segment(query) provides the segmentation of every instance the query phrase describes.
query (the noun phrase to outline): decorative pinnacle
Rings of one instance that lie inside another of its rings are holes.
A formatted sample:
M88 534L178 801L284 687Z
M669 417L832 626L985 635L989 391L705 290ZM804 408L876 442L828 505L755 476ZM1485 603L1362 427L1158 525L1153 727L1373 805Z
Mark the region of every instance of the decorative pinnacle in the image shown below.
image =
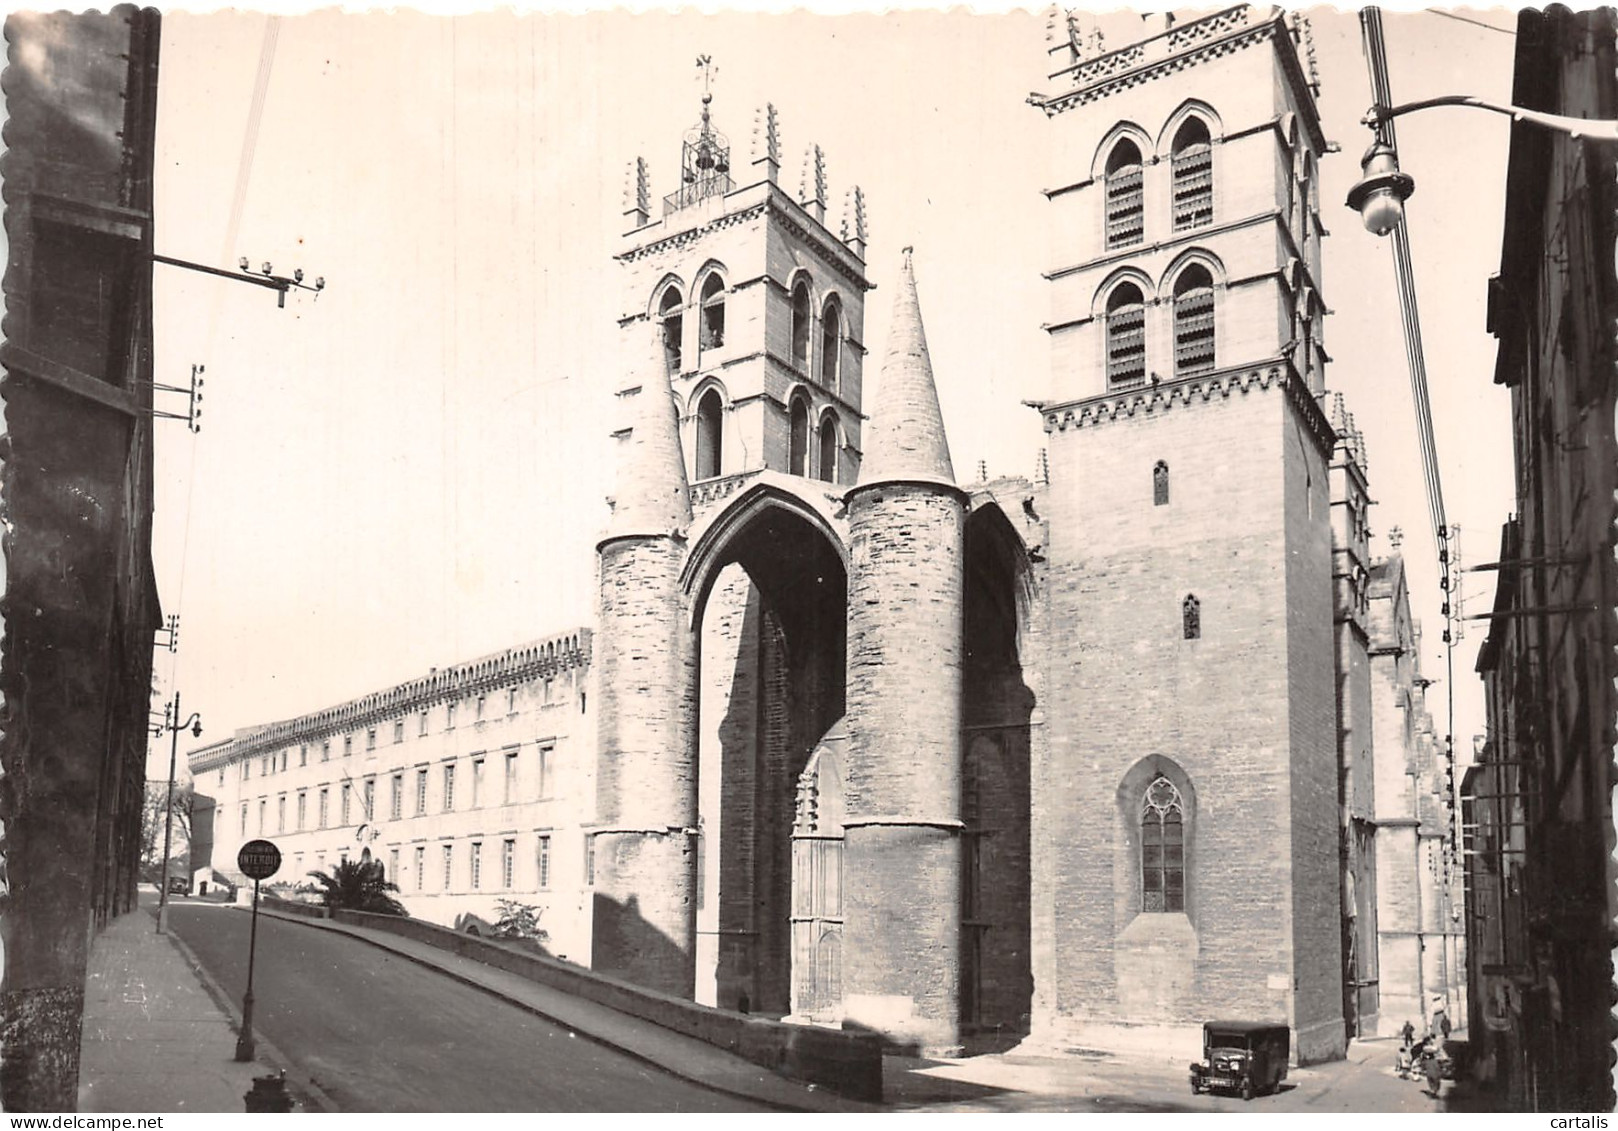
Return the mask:
M780 142L776 109L772 103L767 103L758 113L755 123L754 142L755 162L766 161L778 166L781 159Z
M627 166L624 196L624 210L626 214L640 213L642 224L650 214L650 195L648 169L644 159L637 157Z
M827 194L824 153L818 144L812 144L806 150L803 171L800 183L800 202L804 204L824 203Z
M867 225L863 193L860 187L856 185L851 187L846 196L843 217L841 223L841 237L844 243L853 247L855 251L863 257L864 246L868 241Z

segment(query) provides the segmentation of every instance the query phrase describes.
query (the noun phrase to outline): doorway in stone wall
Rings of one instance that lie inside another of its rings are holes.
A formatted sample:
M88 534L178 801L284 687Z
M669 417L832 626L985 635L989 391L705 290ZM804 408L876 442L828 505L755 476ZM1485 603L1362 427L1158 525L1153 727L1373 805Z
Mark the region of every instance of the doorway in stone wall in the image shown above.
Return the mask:
M836 535L790 495L763 486L739 499L708 527L695 568L693 630L699 634L698 767L699 850L695 998L702 1003L779 1018L793 1011L795 979L803 968L794 958L794 853L806 854L822 876L820 912L840 899L831 874L833 847L799 847L794 839L800 781L822 739L843 714L846 636L846 572ZM840 967L840 925L824 914L815 952L826 982Z

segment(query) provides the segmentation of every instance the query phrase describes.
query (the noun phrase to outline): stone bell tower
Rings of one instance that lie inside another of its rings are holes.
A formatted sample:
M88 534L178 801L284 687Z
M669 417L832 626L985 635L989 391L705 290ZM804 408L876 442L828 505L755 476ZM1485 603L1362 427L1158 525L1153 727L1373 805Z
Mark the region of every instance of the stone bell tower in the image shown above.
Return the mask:
M1324 370L1317 163L1327 149L1317 113L1310 32L1304 19L1245 5L1156 29L1116 49L1053 21L1045 112L1050 140L1051 399L1040 407L1050 439L1048 753L1033 769L1034 843L1052 845L1053 859L1036 873L1034 932L1035 1036L1054 1041L1099 1039L1094 1030L1132 1028L1188 1044L1200 1020L1227 1014L1288 1022L1301 1061L1341 1055L1344 1047L1330 475L1334 434L1319 404Z
M808 145L797 193L781 184L782 143L775 106L767 105L758 114L751 161L743 164L712 120L712 94L703 94L699 122L682 139L679 186L654 208L648 165L638 157L630 166L625 196L626 230L617 260L624 267L621 323L627 344L645 324L657 325L663 344L661 362L680 404L683 445L698 507L716 492L702 482L764 468L850 486L858 480L861 446L864 295L872 286L865 277L866 215L862 189L848 188L838 229L831 227L826 157L819 145ZM626 370L621 389L637 387L645 375Z

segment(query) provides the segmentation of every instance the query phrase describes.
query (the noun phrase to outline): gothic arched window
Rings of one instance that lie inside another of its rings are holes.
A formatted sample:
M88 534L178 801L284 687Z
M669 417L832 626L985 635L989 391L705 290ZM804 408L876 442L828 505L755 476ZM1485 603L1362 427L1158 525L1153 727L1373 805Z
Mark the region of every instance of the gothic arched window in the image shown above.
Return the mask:
M1143 797L1140 816L1141 840L1141 910L1146 913L1183 912L1185 907L1184 854L1184 806L1180 793L1167 777L1160 774L1149 785Z
M839 374L841 331L840 307L836 296L828 298L823 308L822 323L821 384L829 390L836 391Z
M1177 131L1172 145L1173 231L1181 231L1210 224L1213 219L1213 196L1212 153L1208 129L1202 119L1194 116L1187 119Z
M1142 159L1139 147L1132 141L1124 138L1116 144L1108 157L1105 181L1106 234L1105 245L1108 250L1140 243L1144 234L1144 200Z
M792 399L789 415L789 474L803 476L808 474L809 416L807 400L800 396Z
M809 287L806 281L800 279L793 289L791 315L792 360L795 367L806 376L809 371L811 308Z
M725 302L723 281L717 273L711 273L704 284L701 293L701 335L700 346L701 350L716 349L723 346L725 331Z
M679 376L682 364L681 349L683 334L682 297L678 288L670 286L664 292L659 303L659 317L661 322L665 359L668 372L671 378Z
M1182 604L1182 619L1183 637L1188 640L1200 638L1200 603L1194 595L1187 595Z
M835 415L828 413L821 421L819 432L819 449L818 478L829 483L836 483L837 461L837 423Z
M1153 497L1154 505L1160 506L1165 505L1169 502L1169 470L1166 461L1159 461L1155 464L1152 477L1153 481Z
M1126 283L1115 288L1108 299L1106 322L1106 365L1109 384L1116 386L1129 386L1145 381L1146 371L1145 315L1144 303L1139 287Z
M1176 376L1186 376L1209 371L1216 367L1215 340L1214 296L1211 275L1205 267L1194 264L1181 272L1174 287L1174 335Z
M696 415L695 478L700 479L712 478L721 474L722 462L722 399L717 389L709 389L700 399Z

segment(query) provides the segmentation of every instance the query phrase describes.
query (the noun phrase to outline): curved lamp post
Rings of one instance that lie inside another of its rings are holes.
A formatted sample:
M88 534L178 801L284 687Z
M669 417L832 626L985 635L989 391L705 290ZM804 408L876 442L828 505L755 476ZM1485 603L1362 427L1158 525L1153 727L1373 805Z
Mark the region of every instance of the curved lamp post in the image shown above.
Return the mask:
M200 738L202 731L199 713L194 713L184 721L180 721L180 697L177 690L173 702L165 705L164 722L155 728L159 736L165 729L171 733L171 753L167 786L166 824L160 888L160 896L157 923L157 933L166 933L167 929L169 864L172 845L174 787L176 772L178 732L190 728L194 737Z

